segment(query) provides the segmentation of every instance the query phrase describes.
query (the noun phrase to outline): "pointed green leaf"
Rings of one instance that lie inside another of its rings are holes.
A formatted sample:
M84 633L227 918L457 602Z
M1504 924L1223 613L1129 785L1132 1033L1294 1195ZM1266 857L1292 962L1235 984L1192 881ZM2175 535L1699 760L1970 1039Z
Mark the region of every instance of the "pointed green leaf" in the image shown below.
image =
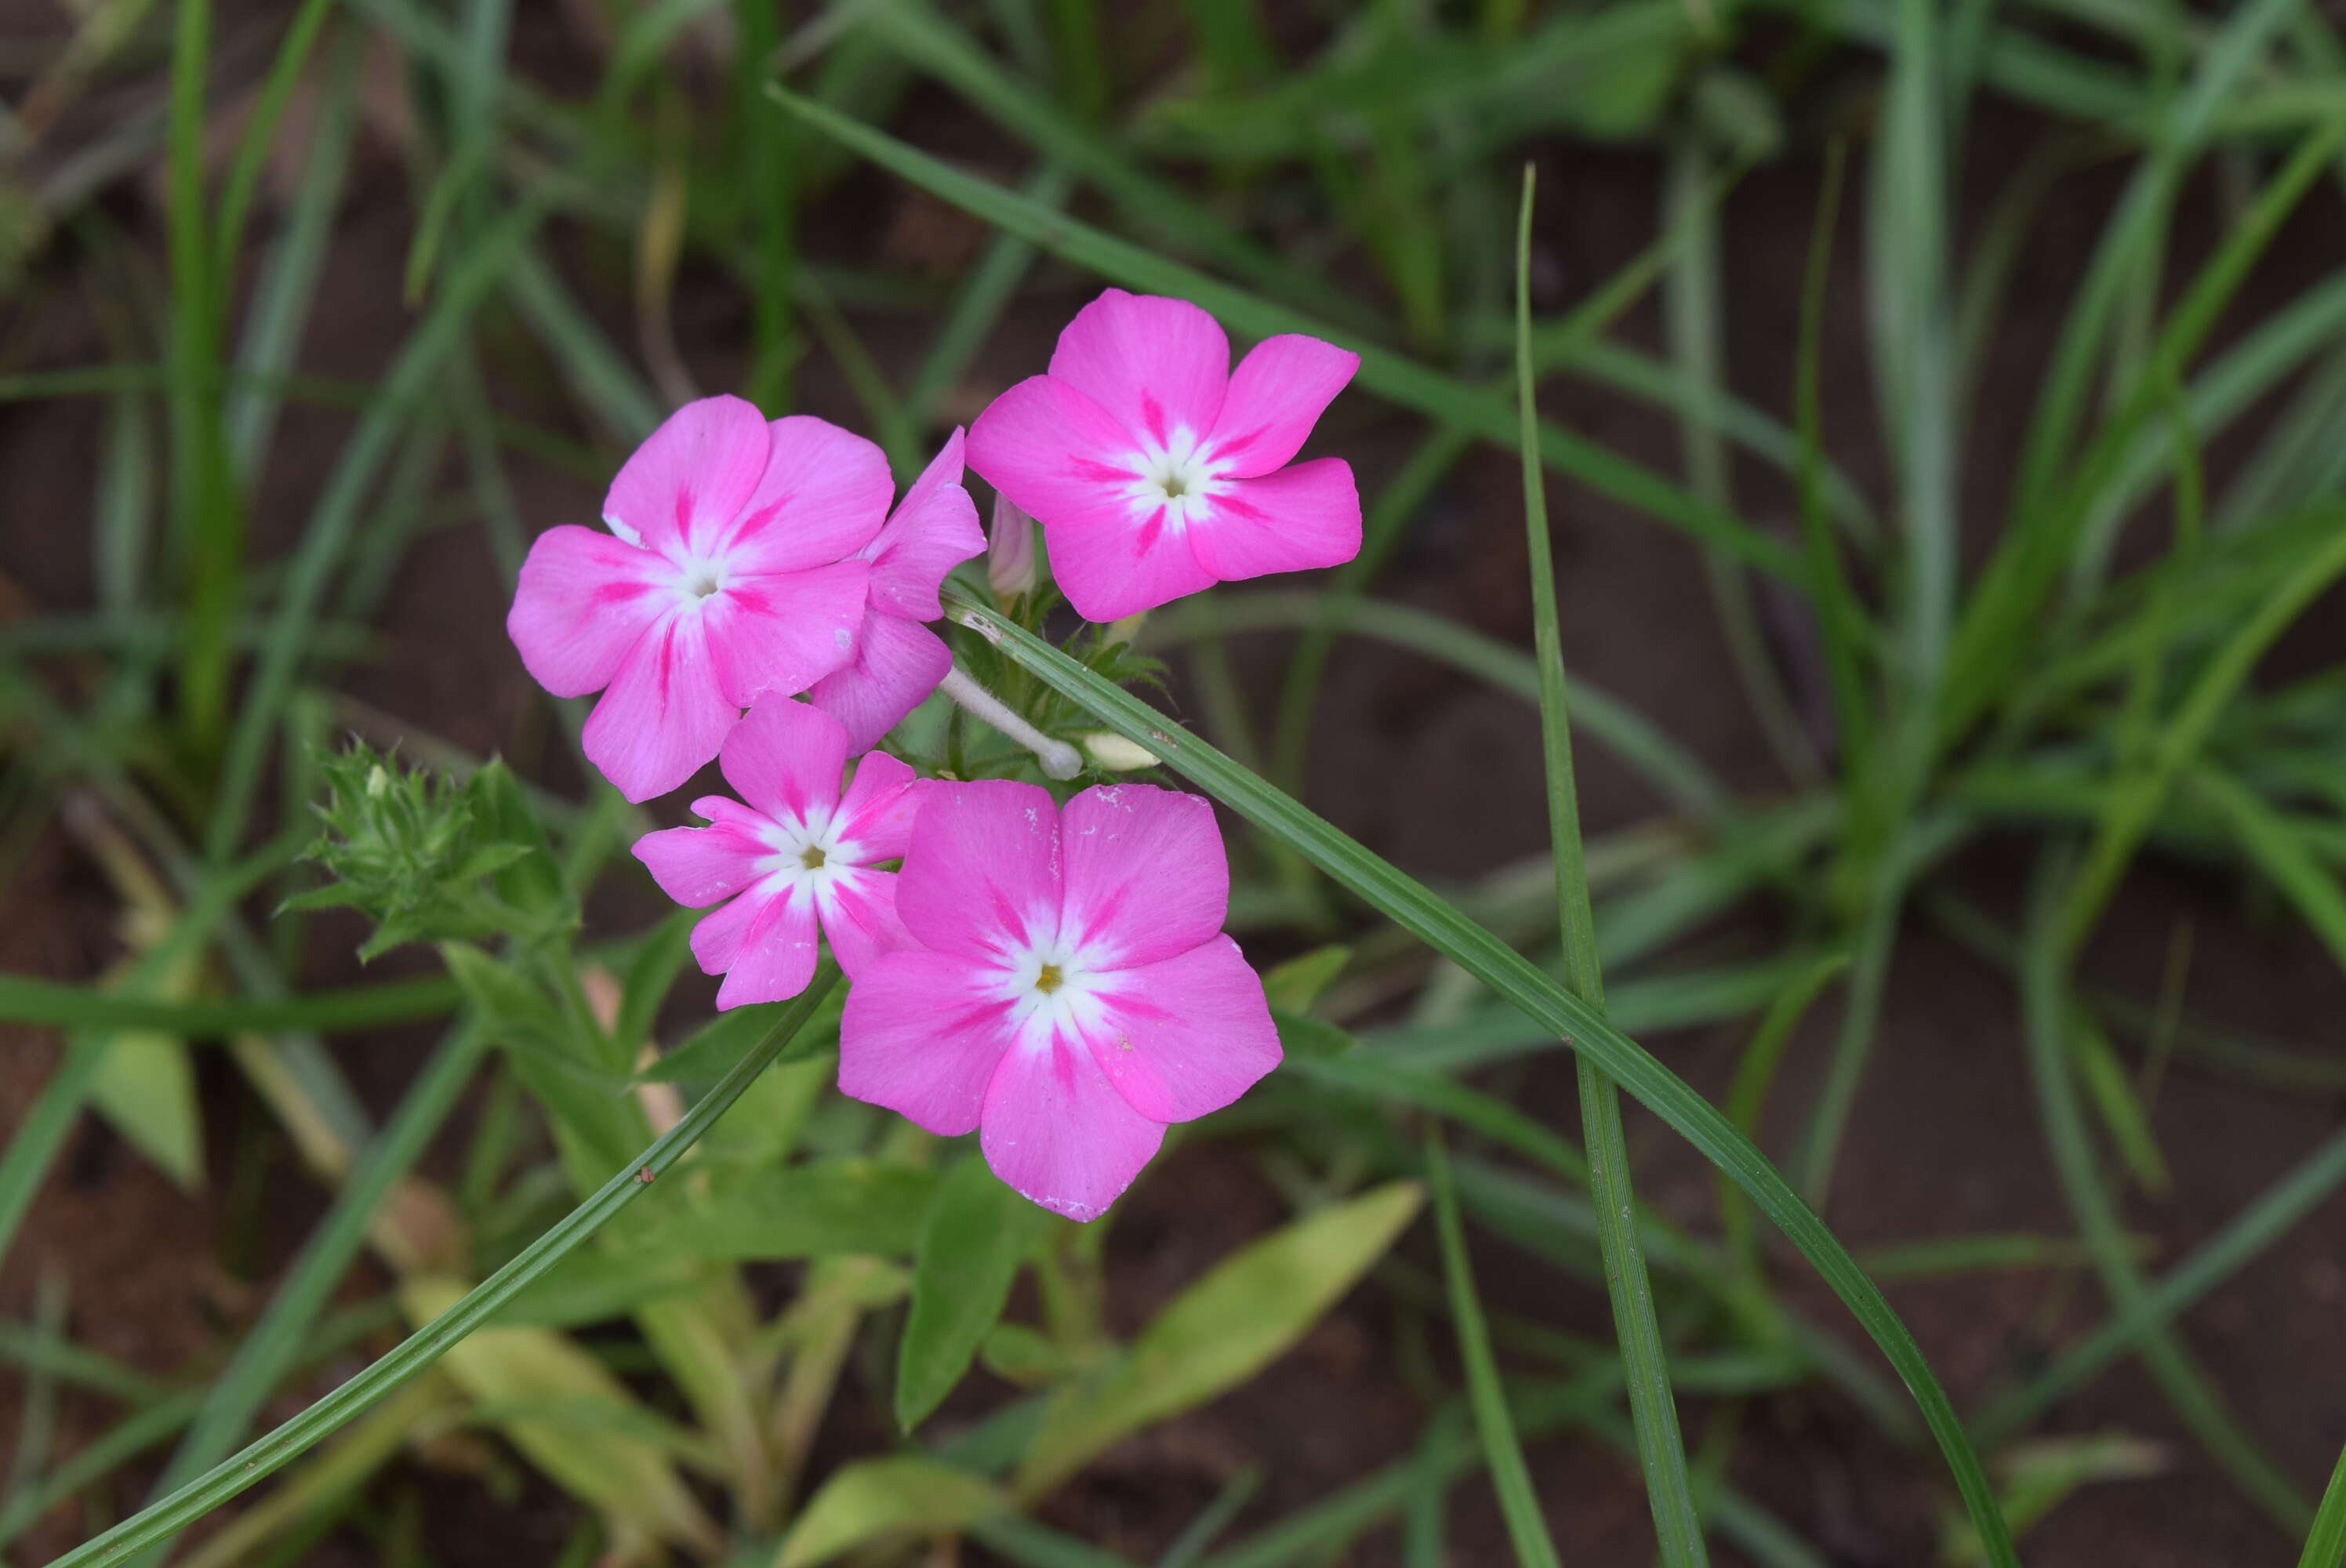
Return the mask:
M1203 1403L1244 1381L1294 1345L1391 1246L1423 1206L1423 1190L1415 1183L1402 1180L1310 1215L1229 1256L1167 1307L1119 1357L1096 1376L1061 1392L1018 1474L1015 1492L1029 1500L1047 1494L1102 1451L1128 1434Z
M941 1182L923 1225L916 1253L909 1313L899 1350L893 1410L900 1426L908 1432L925 1419L962 1379L982 1342L1000 1317L1021 1262L1046 1224L1046 1215L994 1177L983 1158L973 1156L959 1162Z
M1007 1508L1000 1489L981 1478L921 1456L902 1456L855 1462L836 1472L807 1504L783 1543L773 1568L811 1568L892 1531L936 1532L957 1531Z

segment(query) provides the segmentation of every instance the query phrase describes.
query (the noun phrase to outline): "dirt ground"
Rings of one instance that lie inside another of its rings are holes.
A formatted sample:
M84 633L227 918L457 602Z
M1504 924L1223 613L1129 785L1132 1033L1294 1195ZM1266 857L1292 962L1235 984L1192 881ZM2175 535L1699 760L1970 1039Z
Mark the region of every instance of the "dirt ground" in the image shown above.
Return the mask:
M257 1308L321 1205L283 1153L257 1179L218 1158L258 1109L217 1064L203 1074L215 1166L204 1194L182 1195L93 1123L78 1131L0 1275L0 1315L26 1319L45 1269L70 1280L76 1338L159 1375L218 1353ZM2027 1092L2014 999L2004 978L1919 928L1902 948L1831 1217L1852 1247L1979 1230L2066 1228ZM1234 1473L1260 1464L1267 1476L1236 1533L1279 1517L1406 1451L1424 1409L1394 1368L1392 1308L1371 1287L1247 1389L1116 1451L1047 1510L1052 1523L1146 1561ZM1521 705L1398 653L1348 644L1326 681L1308 797L1325 814L1413 872L1469 874L1536 850L1545 835L1535 721ZM1553 488L1568 659L1577 676L1637 706L1745 789L1781 788L1733 679L1688 542L1562 483ZM2248 1425L2310 1491L2346 1437L2346 1339L2339 1336L2346 1210L2334 1203L2299 1227L2190 1316L2183 1330ZM430 536L406 560L385 610L384 657L348 682L361 698L470 748L536 756L532 690L500 634L505 595L477 529ZM2150 990L2179 922L2194 932L2188 1003L2209 1016L2334 1050L2341 978L2314 943L2285 922L2255 919L2227 881L2161 866L2132 880L2087 967L2134 992ZM2211 1470L2130 1363L2055 1408L2044 1431L2124 1431L2170 1444L2174 1466L2157 1480L2088 1489L2028 1537L2033 1564L2269 1563L2293 1550ZM1735 1478L1851 1568L1931 1561L1936 1459L1886 1451L1862 1418L1817 1391L1763 1402ZM2341 1105L2246 1089L2179 1064L2157 1113L2178 1196L2127 1203L2127 1220L2179 1257L2339 1124ZM1248 1147L1188 1147L1127 1199L1107 1250L1114 1317L1126 1326L1283 1210ZM0 409L0 574L41 608L87 605L90 569L78 526L97 455L98 404L53 402ZM1438 492L1379 591L1525 643L1528 614L1514 459L1481 453ZM1788 408L1796 296L1820 163L1803 153L1751 176L1726 209L1730 382L1767 409ZM2102 1312L2091 1281L2020 1273L1892 1292L1960 1406L2052 1351ZM398 174L374 148L358 175L302 368L345 377L376 374L405 321L398 280L412 219ZM1971 446L1974 529L1988 527L2055 315L2110 188L2084 178L2031 246ZM1540 276L1566 299L1628 259L1653 233L1660 165L1643 154L1544 149ZM0 901L0 970L86 979L117 952L102 883L58 833L36 845ZM1590 1441L1556 1441L1532 1454L1559 1545L1572 1562L1643 1562L1650 1539L1633 1466ZM550 1561L569 1527L566 1504L539 1486L508 1507L464 1484L424 1480L426 1551L447 1566ZM852 263L913 235L967 242L962 219L861 172L804 229L827 260ZM1862 351L1864 300L1844 281L1830 302L1827 425L1835 453L1872 495L1886 494ZM291 537L348 424L344 414L291 410L254 519L264 554ZM1040 364L1052 334L1092 285L1047 270L991 342L964 391L968 407ZM1558 382L1545 412L1595 440L1667 471L1678 462L1672 426L1611 393ZM1476 1261L1495 1298L1602 1332L1603 1298L1487 1239ZM738 299L703 279L678 311L687 358L706 390L732 386L746 328ZM1665 1211L1708 1224L1708 1168L1642 1113L1632 1113L1642 1192ZM1368 492L1391 470L1413 421L1352 395L1314 448L1353 456ZM2037 126L1993 104L1979 116L1964 204L1974 219ZM341 1042L336 1051L371 1102L387 1104L422 1057L423 1036ZM50 1039L0 1030L0 1132L11 1127L56 1057ZM1619 767L1587 752L1583 793L1592 832L1648 815L1655 803ZM593 516L596 488L517 463L513 479L534 527ZM1454 1563L1509 1560L1487 1486L1469 1483L1453 1504ZM1710 1029L1647 1042L1699 1087L1722 1087L1738 1032ZM2338 255L2336 201L2331 199L2259 287L2290 289ZM102 349L72 290L59 289L37 363L86 364ZM1962 868L1983 900L2008 910L2026 866L2013 845L1989 845ZM1524 1107L1562 1125L1574 1120L1569 1063L1556 1058L1525 1079ZM1797 1108L1821 1070L1831 1017L1811 1019L1775 1100ZM992 143L950 104L923 99L908 128L932 146ZM880 1437L871 1399L850 1383L825 1445L835 1455ZM853 424L859 411L820 360L801 375L804 409ZM1782 487L1747 464L1736 475L1747 514L1788 527ZM58 1514L23 1543L19 1561L41 1561L105 1521ZM873 342L892 370L921 346L917 324L875 323ZM363 1563L372 1549L355 1536L320 1543L310 1562ZM97 1431L103 1407L68 1398L66 1441ZM1857 278L1861 225L1843 223L1838 277ZM1863 1340L1820 1286L1811 1315ZM155 211L131 193L115 215L158 233ZM2291 647L2292 660L2336 657L2334 635ZM347 957L321 948L315 977L346 977ZM1391 1531L1347 1560L1393 1562ZM356 1369L356 1352L319 1373L311 1393ZM1650 305L1622 330L1658 344ZM13 1410L22 1387L0 1374L0 1410ZM1276 648L1243 643L1250 669Z

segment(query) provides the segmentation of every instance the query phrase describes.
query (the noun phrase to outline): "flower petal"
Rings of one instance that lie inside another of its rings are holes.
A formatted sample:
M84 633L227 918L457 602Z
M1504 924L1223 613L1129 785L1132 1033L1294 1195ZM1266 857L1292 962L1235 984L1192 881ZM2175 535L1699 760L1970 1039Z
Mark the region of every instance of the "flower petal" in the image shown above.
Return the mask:
M1187 300L1108 290L1077 313L1059 337L1047 373L1090 397L1134 435L1146 437L1160 448L1170 444L1180 428L1199 438L1214 428L1229 381L1229 353L1227 337L1210 314Z
M953 955L914 949L886 954L866 968L849 992L841 1026L838 1087L847 1095L895 1111L933 1134L956 1137L976 1129L988 1084L1009 1041L1006 1001L986 994L984 972Z
M855 869L834 875L819 896L817 906L821 928L841 967L852 982L885 953L919 946L903 926L895 910L896 873Z
M673 602L655 582L668 570L661 557L593 529L566 524L547 530L535 540L521 568L506 627L527 671L542 686L557 697L579 697L607 686L642 635Z
M735 570L760 573L803 571L852 556L876 535L886 516L894 488L882 451L870 441L813 416L797 415L771 422L769 459L736 518L712 538L703 555L724 557Z
M852 750L868 750L933 691L951 667L951 655L944 643L924 626L875 607L865 616L852 661L809 687L810 702L844 723Z
M966 445L970 466L1023 510L1045 523L1109 507L1127 514L1133 509L1128 494L1146 471L1142 447L1104 408L1066 382L1039 375L1015 384L984 410L971 426Z
M1158 1123L1188 1121L1230 1105L1280 1062L1281 1049L1259 977L1229 938L1219 934L1187 952L1119 974L1104 1004L1111 1027L1092 1035L1086 1042L1100 1069L1138 1114Z
M726 695L740 707L749 707L765 693L783 697L800 693L852 658L867 597L868 563L846 560L815 569L737 580L705 602L699 613L707 622L717 677Z
M769 903L787 895L770 888L750 887L697 922L688 942L701 972L710 975L723 975L740 961L745 940Z
M928 947L974 959L995 958L1018 945L1055 936L1061 907L1058 811L1049 793L1040 787L1007 780L923 781L914 787L916 814L898 886L898 911L913 935Z
M1085 951L1086 968L1124 969L1171 958L1220 934L1228 911L1229 862L1212 807L1203 797L1143 784L1110 784L1086 789L1069 800L1061 816L1065 888L1061 935Z
M742 934L739 949L715 999L719 1011L755 1003L786 1000L803 992L814 973L818 955L817 921L812 901L801 891L793 890L766 901Z
M973 500L963 484L964 437L958 427L911 488L880 533L862 552L872 564L871 593L872 603L913 621L936 620L944 614L937 589L952 567L984 552L987 544Z
M1189 524L1188 539L1197 558L1217 580L1234 581L1269 574L1333 566L1358 555L1362 540L1362 511L1350 465L1341 459L1319 459L1286 468L1262 477L1233 481L1215 497L1210 510Z
M723 695L712 667L701 616L670 614L650 629L632 649L583 728L582 745L587 758L631 801L639 802L678 788L714 757L739 718L740 708Z
M1245 356L1232 374L1212 433L1211 450L1220 472L1233 477L1252 477L1272 473L1291 460L1329 403L1352 378L1361 361L1358 354L1302 334L1280 334L1263 340Z
M752 494L768 464L770 442L766 423L754 406L740 398L722 395L701 399L679 407L632 453L612 482L603 508L604 520L655 552L689 554L730 524Z
M837 720L805 705L784 698L769 698L755 705L727 738L719 759L725 778L744 800L769 818L780 821L803 821L819 810L826 817L837 801L848 749L847 738Z
M756 836L729 822L705 828L678 828L646 833L632 847L633 855L643 862L662 891L678 903L689 908L706 907L741 891L759 878L756 862L771 852Z
M1217 579L1193 549L1191 530L1172 526L1162 509L1139 518L1122 509L1045 521L1046 545L1055 582L1076 611L1086 619L1104 624L1169 603L1211 585Z
M1005 1053L985 1093L981 1146L990 1166L1005 1183L1037 1205L1080 1222L1096 1218L1124 1192L1162 1144L1164 1125L1141 1115L1115 1088L1083 1045L1056 1033L1046 1043Z
M837 809L838 840L843 847L853 845L856 863L862 864L901 857L906 851L919 799L912 789L916 778L913 769L900 759L882 752L869 752L862 758Z

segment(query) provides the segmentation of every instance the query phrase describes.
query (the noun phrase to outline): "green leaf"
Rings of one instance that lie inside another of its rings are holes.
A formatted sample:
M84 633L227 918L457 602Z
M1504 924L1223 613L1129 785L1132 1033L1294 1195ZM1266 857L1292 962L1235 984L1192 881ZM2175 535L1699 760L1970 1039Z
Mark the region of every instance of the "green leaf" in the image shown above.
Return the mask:
M628 966L622 983L622 1002L611 1031L615 1041L630 1053L638 1051L650 1037L660 1008L691 955L688 939L702 912L696 910L679 910L648 933Z
M757 1042L776 1018L793 1003L754 1003L719 1013L711 1022L636 1074L636 1083L710 1084L721 1079ZM801 1031L785 1060L821 1049L836 1032L825 1027L820 1013L811 1026Z
M1239 814L1296 847L1314 865L1480 980L1540 1025L1596 1059L1606 1073L1738 1183L1814 1266L1899 1372L1939 1444L1997 1568L2014 1568L2016 1561L1978 1456L1938 1380L1902 1321L1841 1244L1759 1149L1699 1094L1538 967L1422 885L1136 697L1091 676L1049 645L949 591L946 616L986 638L999 652L1126 738L1152 749L1168 768L1199 783Z
M495 1317L498 1326L576 1329L622 1317L646 1303L693 1291L703 1280L699 1267L688 1257L648 1257L635 1250L582 1249L566 1257L516 1294Z
M785 1168L753 1171L719 1183L709 1202L660 1224L645 1239L645 1244L704 1258L740 1261L799 1258L846 1253L902 1257L916 1252L923 1221L940 1183L934 1173L861 1156L844 1156Z
M1351 1052L1359 1042L1349 1032L1323 1020L1273 1008L1272 1016L1285 1057L1291 1059L1313 1059L1337 1056Z
M544 1413L515 1413L498 1420L499 1431L549 1477L619 1524L632 1526L657 1539L711 1550L718 1543L715 1530L678 1476L664 1447L634 1435L651 1418L611 1371L573 1342L546 1329L482 1325L449 1347L442 1364L445 1372L476 1401L488 1408ZM401 1301L415 1324L428 1326L467 1295L460 1280L426 1277L411 1278L400 1288ZM574 1407L608 1407L608 1417L579 1420Z
M440 954L448 970L495 1038L501 1043L543 1045L558 1044L563 1034L562 1020L553 1002L540 987L476 946L452 942L440 944Z
M1031 1501L1052 1492L1099 1452L1130 1433L1203 1403L1243 1382L1293 1345L1382 1257L1418 1212L1424 1195L1418 1183L1394 1182L1300 1219L1228 1257L1165 1308L1122 1354L1098 1374L1059 1393L1020 1470L1014 1489L1019 1498Z
M1322 992L1341 974L1352 956L1352 948L1342 944L1329 944L1285 962L1262 973L1261 980L1268 1001L1274 1010L1298 1014L1308 1012Z
M2309 1532L2299 1563L2299 1568L2338 1568L2346 1562L2346 1451L2342 1452L2321 1498L2317 1515Z
M120 1135L182 1188L191 1191L203 1186L202 1131L190 1054L185 1038L156 1031L122 1031L102 1045L104 1056L88 1091L93 1105Z
M852 1463L837 1471L806 1505L782 1543L773 1568L810 1568L892 1532L955 1532L989 1515L1006 1511L1007 1501L999 1488L984 1479L922 1456L899 1456Z
M1022 1260L1045 1227L1046 1214L997 1179L982 1157L973 1156L959 1162L939 1184L923 1225L915 1254L909 1313L899 1348L893 1409L900 1427L908 1432L927 1418L966 1372L979 1346L998 1321Z

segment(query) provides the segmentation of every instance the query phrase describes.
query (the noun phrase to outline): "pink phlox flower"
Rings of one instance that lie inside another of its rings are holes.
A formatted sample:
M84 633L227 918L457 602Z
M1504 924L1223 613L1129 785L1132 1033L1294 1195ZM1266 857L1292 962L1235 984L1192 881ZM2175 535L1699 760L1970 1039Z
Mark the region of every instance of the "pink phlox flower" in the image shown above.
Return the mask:
M1110 290L1082 310L1061 334L1046 374L1015 384L982 412L969 431L969 462L975 471L1042 524L1055 578L1075 609L1096 623L1120 619L1220 582L1341 564L1359 553L1362 509L1349 464L1331 458L1289 465L1324 409L1357 371L1359 356L1311 337L1286 333L1261 341L1231 373L1227 337L1210 314L1188 301Z
M983 552L986 544L973 500L962 484L964 433L957 428L908 491L884 526L859 554L870 564L869 603L849 662L812 685L809 700L844 723L852 751L866 751L933 691L951 666L950 652L942 639L922 624L943 616L939 587L953 566Z
M799 415L768 423L747 401L719 395L680 407L626 462L612 483L603 511L608 535L577 525L558 525L537 537L522 568L507 628L531 676L557 697L605 692L584 728L585 753L628 799L640 801L678 787L712 759L745 708L761 696L800 693L851 658L873 565L857 555L880 531L892 489L884 457L873 443L819 419Z
M850 749L844 728L831 717L793 700L769 697L760 702L726 738L719 754L720 769L741 800L714 795L695 800L691 809L711 825L655 831L638 840L632 850L667 894L688 908L725 903L695 927L690 945L704 972L727 976L716 1000L719 1009L792 997L806 988L816 966L818 927L848 976L866 972L883 951L913 945L896 913L897 874L872 868L904 854L914 812L913 771L901 760L878 751L862 757L842 794L840 779Z
M1229 1105L1281 1059L1260 981L1225 933L1229 866L1212 809L1202 798L1137 784L1090 788L1059 809L1045 789L1018 782L927 783L916 786L919 806L898 886L898 911L917 946L883 954L856 979L843 1014L839 1084L844 1093L893 1109L931 1132L950 1137L981 1128L984 1157L1002 1180L1040 1206L1080 1221L1101 1215L1158 1149L1166 1127Z

